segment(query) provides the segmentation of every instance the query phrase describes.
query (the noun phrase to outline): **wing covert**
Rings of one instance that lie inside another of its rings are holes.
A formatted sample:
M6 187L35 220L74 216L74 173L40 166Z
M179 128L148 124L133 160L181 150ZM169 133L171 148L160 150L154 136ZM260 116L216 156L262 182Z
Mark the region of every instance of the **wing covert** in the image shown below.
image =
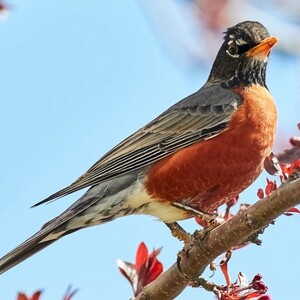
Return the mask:
M226 127L232 116L242 102L241 97L228 89L224 89L219 85L204 85L200 90L178 102L145 126L120 143L102 157L84 174L69 186L63 189L34 205L36 206L41 204L69 194L89 186L95 185L103 181L146 166L175 152L196 142L214 137L221 133Z

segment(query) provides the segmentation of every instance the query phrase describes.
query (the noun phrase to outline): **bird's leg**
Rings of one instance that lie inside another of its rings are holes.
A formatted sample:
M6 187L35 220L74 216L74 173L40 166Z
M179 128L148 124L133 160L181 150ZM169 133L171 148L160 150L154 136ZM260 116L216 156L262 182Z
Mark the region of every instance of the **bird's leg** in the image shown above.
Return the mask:
M180 203L175 202L171 204L176 207L186 211L199 218L203 222L205 229L201 230L203 237L204 238L207 233L211 230L217 227L223 223L224 222L223 218L220 217L215 214L210 214L193 208L193 207L185 205Z
M198 246L204 250L204 248L202 244L202 240L204 239L208 232L222 224L224 222L223 218L222 218L215 214L210 214L196 209L190 206L185 205L180 203L175 202L171 204L178 208L186 211L198 218L202 221L204 229L195 231L192 236L190 235L185 234L185 239L180 239L185 241L185 245L188 241L191 245L193 240L198 244ZM178 224L175 226L178 226L186 233ZM174 235L172 228L171 230L174 236L178 235L179 234ZM174 232L176 231L175 229Z
M181 265L181 259L188 259L189 252L192 247L195 243L204 250L202 243L202 241L205 237L207 233L218 226L224 222L223 219L214 214L210 214L206 213L185 205L176 202L171 204L178 208L186 211L192 215L196 216L203 221L203 223L207 225L207 227L201 230L196 230L194 234L190 234L185 231L177 222L171 223L165 223L171 231L172 235L181 241L185 243L184 249L179 252L177 258L177 266L179 271L185 278L189 280L189 282L193 283L197 282L198 278L192 278L183 271Z
M191 235L182 228L177 222L172 222L174 223L165 223L167 227L171 230L172 235L178 239L180 241L184 241L182 242L186 243L191 240Z
M165 223L167 227L171 230L172 235L178 239L180 241L184 242L184 249L180 251L177 255L177 262L176 260L177 267L180 273L187 279L191 282L195 281L189 276L185 273L183 271L180 264L181 260L188 257L189 250L191 249L192 245L193 236L184 230L177 222L172 222L174 223Z
M192 235L189 234L185 231L176 223L171 223L173 224L170 224L172 228L171 230L175 229L177 232L177 226L179 226L179 228L183 230L186 235L187 239L184 240L184 248L180 251L178 253L176 262L178 270L185 279L187 279L189 283L192 287L198 287L199 285L199 278L198 276L194 277L190 275L183 271L181 264L182 259L183 260L188 260L190 251L195 244L199 245L203 250L203 248L201 242L199 242L199 238L195 233ZM213 272L212 276L214 275L216 268L215 269L215 264L216 263L212 262L210 264L210 268ZM169 224L165 224L169 227L170 228ZM175 237L179 238L178 236Z
M199 237L202 241L208 233L225 222L223 218L216 216L211 220L206 227L200 230L196 230L193 235L196 237Z

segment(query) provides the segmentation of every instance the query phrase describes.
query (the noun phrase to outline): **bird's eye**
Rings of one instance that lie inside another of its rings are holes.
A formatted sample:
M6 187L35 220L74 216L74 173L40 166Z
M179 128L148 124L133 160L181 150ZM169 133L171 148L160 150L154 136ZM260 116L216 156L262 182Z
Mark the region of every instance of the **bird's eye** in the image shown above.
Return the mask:
M229 46L227 51L226 51L229 55L233 57L237 57L238 55L239 50L237 45L235 43L231 43Z

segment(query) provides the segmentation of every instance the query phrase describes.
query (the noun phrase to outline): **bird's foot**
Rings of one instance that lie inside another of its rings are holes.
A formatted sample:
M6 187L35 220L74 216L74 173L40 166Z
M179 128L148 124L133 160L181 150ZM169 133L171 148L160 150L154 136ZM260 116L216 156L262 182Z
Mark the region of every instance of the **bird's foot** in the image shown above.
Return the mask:
M199 244L199 237L194 234L193 235L189 235L189 240L185 242L184 248L180 251L178 252L177 256L177 260L176 262L178 270L183 277L188 281L190 286L195 287L199 287L199 279L201 279L197 276L192 276L186 273L182 268L182 264L185 260L189 259L190 252L192 248L196 245L201 247L203 250L202 244ZM212 277L214 275L216 268L215 262L213 260L210 264L210 270L214 273L210 276Z
M201 211L190 206L188 206L184 204L176 202L175 202L171 204L173 206L183 210L187 212L192 216L194 216L201 220L201 223L205 224L205 227L210 227L212 223L213 224L217 223L217 226L220 225L220 222L222 218L218 217L216 214L212 214Z
M195 231L193 235L196 239L197 241L202 240L205 238L208 233L219 226L225 222L223 218L222 217L214 216L210 219L210 221L206 223L207 225L204 229L198 230ZM201 248L203 248L202 246Z
M185 244L189 242L191 239L191 234L190 234L183 229L177 222L173 222L175 223L165 223L167 227L171 230L172 235L178 239L179 241L183 241Z
M184 260L188 259L190 249L193 247L194 241L194 237L183 229L177 222L173 222L175 223L165 223L167 227L171 230L172 235L178 239L180 241L184 242L184 246L183 250L179 251L177 255L177 260L176 262L178 270L183 277L193 286L198 279L199 278L193 278L187 274L183 271L181 265L181 261Z
M196 209L190 206L185 205L177 202L172 203L172 205L178 208L186 211L197 218L199 223L203 224L205 228L201 230L196 230L192 236L185 231L180 225L176 223L172 223L166 224L170 229L173 235L173 236L177 237L180 241L184 241L186 243L191 241L194 239L196 240L198 245L203 249L202 242L201 242L210 231L217 227L225 222L223 218L218 216L215 214L210 214Z
M205 251L204 246L202 242L208 233L215 228L224 223L224 219L215 215L202 212L195 209L191 207L183 205L179 203L173 203L172 205L176 207L184 210L198 217L207 226L201 230L197 230L192 234L190 234L183 229L178 223L165 223L171 231L172 235L178 239L184 242L184 249L179 252L177 258L177 267L182 276L187 279L191 286L197 286L199 279L198 277L193 278L182 270L181 262L188 259L190 251L195 244L199 247ZM213 264L210 266L212 271L214 271L214 266Z
M178 252L177 256L177 260L176 262L178 270L183 277L189 282L189 285L194 286L196 286L199 279L199 277L193 277L184 272L181 266L181 261L184 260L188 259L189 253L193 245L190 243L188 246L186 243L184 249Z
M215 218L211 220L210 224L205 228L200 230L196 230L192 235L194 241L197 245L200 248L204 251L205 251L205 247L204 242L206 236L214 229L225 222L223 219L224 218L216 217ZM212 276L213 276L215 272L213 263L210 266L210 267L213 272Z
M192 278L182 270L181 265L181 261L187 259L188 259L190 249L192 248L194 241L194 237L183 229L177 222L173 222L175 223L165 223L167 227L171 230L172 235L178 239L180 241L184 242L184 247L182 250L178 252L177 256L177 260L176 262L178 270L183 277L188 280L189 283L194 282L197 280Z

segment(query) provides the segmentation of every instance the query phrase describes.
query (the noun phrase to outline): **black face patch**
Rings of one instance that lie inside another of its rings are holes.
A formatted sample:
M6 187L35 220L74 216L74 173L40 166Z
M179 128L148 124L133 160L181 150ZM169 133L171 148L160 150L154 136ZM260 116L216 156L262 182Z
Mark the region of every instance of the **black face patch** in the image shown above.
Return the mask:
M215 82L221 82L223 87L234 87L238 85L244 85L259 84L266 87L265 80L266 69L268 58L257 60L255 58L247 56L247 52L259 44L265 39L270 36L268 30L261 24L259 22L245 21L231 27L225 32L224 41L218 53L208 80Z

